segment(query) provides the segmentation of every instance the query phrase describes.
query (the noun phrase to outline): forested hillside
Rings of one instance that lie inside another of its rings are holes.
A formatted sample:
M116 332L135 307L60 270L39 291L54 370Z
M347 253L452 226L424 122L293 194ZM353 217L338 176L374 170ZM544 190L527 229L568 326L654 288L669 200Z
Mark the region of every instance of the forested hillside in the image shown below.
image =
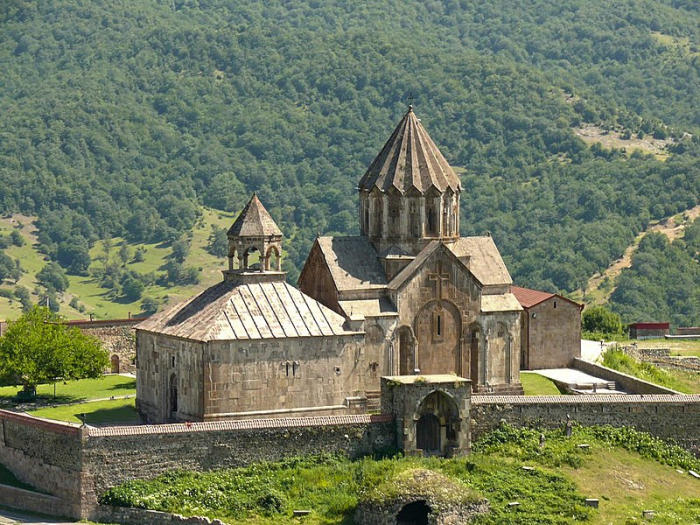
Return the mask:
M69 272L88 274L91 247L99 240L122 236L133 243L185 243L203 205L236 212L255 190L286 234L286 269L294 282L316 233L356 233L356 184L411 99L420 118L451 164L463 170L462 234L492 232L518 284L568 292L575 289L617 257L649 221L676 214L697 204L700 187L700 4L694 0L604 2L600 0L493 2L392 0L347 1L111 0L4 0L0 5L0 212L37 215L41 250ZM572 133L585 122L629 136L670 138L666 161L638 152L589 147ZM107 263L94 277L105 286L143 278L136 272L107 275ZM194 276L176 260L164 271L166 282L181 283Z

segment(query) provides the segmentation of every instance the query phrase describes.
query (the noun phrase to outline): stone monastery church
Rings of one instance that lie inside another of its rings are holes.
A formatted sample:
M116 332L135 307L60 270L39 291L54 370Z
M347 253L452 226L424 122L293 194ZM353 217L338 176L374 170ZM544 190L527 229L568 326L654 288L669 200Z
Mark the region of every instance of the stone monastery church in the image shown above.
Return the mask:
M470 380L473 393L522 394L519 372L525 351L521 346L522 305L512 292L512 279L491 236L459 237L460 181L410 107L359 183L359 236L316 238L296 287L287 283L279 261L283 234L255 194L229 230L228 268L223 271L223 280L193 298L158 313L137 326L137 407L147 422L197 421L233 418L356 413L377 408L381 376L453 375ZM561 367L576 353L564 356Z

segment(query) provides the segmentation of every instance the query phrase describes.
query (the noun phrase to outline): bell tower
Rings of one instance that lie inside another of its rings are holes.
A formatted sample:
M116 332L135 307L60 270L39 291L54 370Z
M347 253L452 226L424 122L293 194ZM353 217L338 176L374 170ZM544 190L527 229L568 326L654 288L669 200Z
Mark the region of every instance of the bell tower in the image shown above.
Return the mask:
M409 106L407 111L380 152L371 164L358 184L360 209L360 230L374 245L381 258L390 257L412 257L419 253L428 242L435 240L450 242L459 238L459 202L461 190L461 181L430 137L413 111L413 107Z
M275 280L284 280L285 272L281 271L282 233L255 193L254 193L227 233L229 243L228 262L228 270L223 271L225 280L239 280L246 275L248 280L262 280L266 281Z

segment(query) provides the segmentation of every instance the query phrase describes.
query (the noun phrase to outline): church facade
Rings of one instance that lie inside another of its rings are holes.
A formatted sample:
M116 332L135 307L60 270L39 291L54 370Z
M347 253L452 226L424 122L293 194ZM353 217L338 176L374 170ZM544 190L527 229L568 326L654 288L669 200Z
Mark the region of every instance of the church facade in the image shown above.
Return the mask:
M456 376L469 380L473 393L523 393L519 379L521 305L512 293L511 278L491 236L459 237L460 181L410 107L359 183L359 236L316 238L295 288L286 282L280 264L282 233L255 194L229 230L228 267L221 282L187 301L164 310L137 326L137 408L148 422L345 413L375 409L382 376Z

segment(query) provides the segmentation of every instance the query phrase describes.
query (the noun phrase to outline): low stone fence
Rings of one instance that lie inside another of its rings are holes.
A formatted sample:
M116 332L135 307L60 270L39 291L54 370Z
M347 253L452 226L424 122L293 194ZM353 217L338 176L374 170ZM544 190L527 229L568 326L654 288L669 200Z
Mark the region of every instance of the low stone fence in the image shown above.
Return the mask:
M681 394L680 392L664 387L655 384L615 370L574 357L573 363L573 367L585 373L610 381L614 381L625 391L631 394Z
M661 368L695 372L700 372L700 357L694 356L670 356L670 349L656 348L639 348L634 345L630 345L622 347L622 351L626 354L638 360L650 363Z
M76 506L58 497L7 485L0 484L0 505L17 509L54 516L65 517L74 516L77 510Z
M672 440L700 456L700 395L609 395L558 396L473 396L471 411L472 441L476 440L485 433L496 428L502 420L516 426L555 428L565 424L569 415L572 420L584 425L609 425L619 427L632 427L667 440Z
M144 524L155 525L187 524L190 525L226 525L220 520L216 519L212 520L207 517L185 517L181 515L143 509L98 505L90 514L90 519L96 521L103 523L114 523L126 525L140 525Z

